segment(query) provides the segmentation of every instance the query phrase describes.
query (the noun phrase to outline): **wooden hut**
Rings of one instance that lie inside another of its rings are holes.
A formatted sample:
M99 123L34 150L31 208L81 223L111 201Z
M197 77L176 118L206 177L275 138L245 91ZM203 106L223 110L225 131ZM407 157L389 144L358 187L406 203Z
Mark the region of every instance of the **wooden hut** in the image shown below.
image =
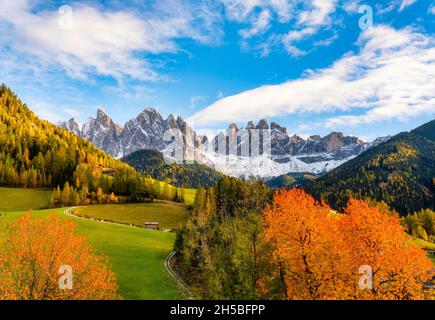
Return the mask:
M158 230L159 228L159 222L144 222L144 228L147 229L154 230Z

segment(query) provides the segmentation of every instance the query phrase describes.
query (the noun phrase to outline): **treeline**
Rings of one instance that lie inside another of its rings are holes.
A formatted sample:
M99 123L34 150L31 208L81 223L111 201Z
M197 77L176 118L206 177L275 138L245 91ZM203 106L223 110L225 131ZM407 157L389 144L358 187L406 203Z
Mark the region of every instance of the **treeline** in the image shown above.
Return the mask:
M3 84L0 88L0 186L19 187L55 187L55 194L51 201L52 205L94 202L101 201L101 193L108 199L112 194L134 200L142 201L157 198L170 199L176 197L165 190L159 190L133 168L123 162L113 159L104 152L94 147L90 142L37 117L26 105L22 103L10 89ZM63 193L69 193L68 197L58 197L58 189Z
M178 269L182 272L183 277L194 290L194 294L198 297L210 299L250 299L255 297L255 290L258 272L257 267L258 237L261 226L261 217L258 213L265 209L271 202L272 195L269 189L260 181L246 182L233 178L224 177L214 187L206 189L202 188L198 190L191 215L186 223L178 233L176 246L179 251L177 258Z
M435 243L435 212L429 209L425 209L415 213L407 215L406 217L402 218L402 221L405 225L409 234L413 236L429 242Z
M119 196L114 193L109 191L112 189L105 184L96 188L96 191L89 190L87 184L75 186L71 186L67 181L63 187L58 186L53 190L49 202L49 208L68 206L72 206L96 204L136 203L143 202L152 202L156 199L177 202L185 204L185 189L173 187L166 182L161 182L157 180L142 177L137 189L136 189L127 196ZM104 190L102 186L107 187Z

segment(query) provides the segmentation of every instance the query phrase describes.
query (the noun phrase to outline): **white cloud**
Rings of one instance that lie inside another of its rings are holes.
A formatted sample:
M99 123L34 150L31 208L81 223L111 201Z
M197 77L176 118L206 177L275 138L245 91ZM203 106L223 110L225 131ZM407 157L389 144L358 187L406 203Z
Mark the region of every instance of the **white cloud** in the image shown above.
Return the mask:
M334 34L328 38L321 40L315 41L313 44L316 46L328 46L332 44L338 37L338 33L336 32L334 32Z
M420 34L410 29L395 30L390 27L381 25L364 31L357 42L360 48L358 53L348 53L328 68L309 72L306 77L281 84L264 86L235 95L226 97L209 106L192 117L196 124L205 125L242 121L248 118L279 116L285 114L330 112L339 111L348 115L330 118L324 124L328 126L343 126L388 120L403 120L424 114L435 114L435 94L433 86L435 82L435 41L433 36Z
M182 38L189 38L201 43L212 44L219 38L220 33L212 31L215 18L213 12L208 12L204 6L187 7L177 0L159 2L153 12L140 14L131 10L121 11L108 11L87 5L73 5L71 28L61 28L58 20L65 16L54 10L34 11L35 6L41 1L15 0L15 1L0 1L0 46L9 50L1 59L5 60L12 55L22 57L21 62L34 66L39 64L43 70L58 68L73 78L85 79L94 74L112 77L119 81L124 78L142 80L157 80L160 76L151 63L143 55L178 52L180 49L175 41Z
M294 44L318 33L319 29L324 26L328 26L332 23L331 14L335 12L337 5L337 0L311 0L311 9L301 11L298 16L297 26L302 29L290 30L283 38L283 44L289 54L294 57L298 57L307 54L307 52L300 49ZM314 46L329 45L336 39L330 36L330 41L314 44Z
M401 5L400 3L399 11L401 11L405 9L407 7L415 3L418 0L402 0Z
M262 10L257 17L253 20L252 27L248 29L244 29L239 32L244 39L247 39L252 37L258 34L262 33L270 27L270 23L271 15L269 11L267 10Z
M343 3L343 8L346 12L351 14L352 13L358 13L358 11L360 4L360 0L348 0Z
M195 109L197 106L198 102L202 101L207 98L201 96L192 96L190 99L190 104L189 108L191 109Z
M261 56L267 56L272 47L280 46L285 48L289 54L296 57L306 54L307 52L299 48L298 43L316 34L321 28L326 27L334 23L331 16L335 11L338 4L338 0L271 0L267 1L255 0L221 0L224 6L226 17L231 21L248 25L248 27L243 29L239 32L244 40L260 36L267 32L274 23L284 24L291 30L287 33L267 35L266 40L260 39L261 43L253 47L262 51ZM246 41L243 42L244 47L248 46Z
M429 7L428 12L429 13L433 15L435 15L435 4L433 4Z
M315 34L317 32L316 28L312 27L308 27L301 30L294 30L290 31L284 36L282 41L286 50L291 56L296 57L302 56L308 53L298 48L294 45L294 42L297 42L307 37L308 36Z
M305 25L314 26L318 26L325 25L329 24L331 19L330 15L335 11L337 4L337 0L312 0L311 5L312 8L310 10L302 11L299 15L298 20L298 24Z
M416 0L390 0L392 1L377 2L374 6L375 11L377 16L381 16L396 10L400 12L406 8L418 1ZM371 5L367 1L359 0L345 0L343 4L343 9L348 13L358 13L358 8L362 5L367 5L365 4Z
M139 6L127 9L123 6L115 6L111 9L91 5L87 2L72 2L72 28L62 28L58 21L64 21L65 13L60 14L54 6L44 6L44 0L19 0L9 1L1 0L0 5L0 64L7 67L0 73L3 78L7 78L9 73L16 77L18 73L28 77L38 78L54 74L62 78L65 74L70 78L92 81L99 76L106 76L116 79L119 85L128 80L151 81L166 79L160 70L165 62L159 60L158 54L185 52L178 45L180 39L190 39L201 44L214 45L221 43L224 33L222 26L224 18L239 24L243 47L249 47L246 41L256 38L255 48L262 50L262 55L267 55L273 46L283 47L293 56L303 55L307 52L300 49L297 43L317 33L320 28L332 23L330 15L335 11L337 0L214 0L199 3L195 0L159 0L147 2L147 11ZM286 24L291 31L287 34L273 34L267 33L275 23ZM300 36L291 36L297 32ZM261 39L264 34L267 40Z

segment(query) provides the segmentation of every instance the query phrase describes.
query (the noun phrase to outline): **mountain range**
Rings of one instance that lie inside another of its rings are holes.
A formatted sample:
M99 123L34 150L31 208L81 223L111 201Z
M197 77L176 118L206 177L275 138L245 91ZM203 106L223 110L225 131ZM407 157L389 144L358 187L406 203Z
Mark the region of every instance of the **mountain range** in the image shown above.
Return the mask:
M340 132L332 132L326 136L314 135L306 139L296 135L290 135L287 129L274 122L269 125L267 119L262 119L256 125L250 120L244 129L251 130L256 129L261 132L270 129L271 137L271 157L241 157L237 155L227 157L231 161L221 161L221 154L203 155L200 162L226 175L237 176L269 178L293 172L304 172L318 174L327 172L360 154L369 148L388 139L384 138L377 139L371 143L367 143L356 137L344 135ZM169 115L165 120L158 111L153 108L147 108L136 117L126 122L123 127L115 123L102 109L98 109L96 118L89 117L81 128L74 118L58 124L61 128L66 129L91 142L98 148L117 158L124 157L138 150L149 149L164 151L167 146L163 138L166 130L177 129L183 132L189 127L188 123L180 117ZM194 133L194 139L195 147L208 142L208 138ZM235 132L241 130L234 124L230 124L229 129ZM218 141L216 136L209 141Z
M73 134L37 117L10 89L3 85L0 89L0 128L3 133L0 137L0 185L12 187L52 187L63 186L72 192L64 204L85 203L96 200L94 196L102 191L107 195L113 192L118 195L142 197L153 192L154 187L127 163L144 173L164 178L183 186L196 183L211 184L219 178L216 173L204 166L171 166L166 163L158 148L131 153L121 161L114 159L85 139L76 136L86 134L99 143L121 147L111 142L128 140L127 131L114 123L104 112L100 111L96 119L91 119L81 128L72 121L66 123ZM384 202L403 215L427 208L435 210L434 194L435 190L435 120L408 132L402 132L389 139L379 139L369 145L355 138L333 133L325 137L311 137L305 140L288 135L285 129L278 129L277 125L272 123L272 162L283 166L290 162L277 162L285 157L292 159L307 157L351 155L352 159L344 157L340 166L318 177L305 172L295 173L270 180L278 186L299 185L319 200L324 200L333 208L339 210L346 206L349 197L366 198ZM171 128L185 129L187 125L181 118L169 117L161 122ZM142 115L152 127L146 132L160 132L162 128L151 123L147 111ZM149 142L164 142L162 136L147 136ZM255 127L269 129L267 121L263 120ZM346 150L356 150L359 154L345 153ZM200 136L194 136L197 142L205 141ZM232 130L239 130L232 124ZM142 148L131 144L132 148Z
M383 201L401 214L405 215L426 208L435 209L434 195L435 191L435 120L432 121L409 132L402 132L383 143L370 149L353 159L304 186L305 190L319 199L324 200L334 208L339 210L344 207L351 196L360 199L367 198L379 201Z

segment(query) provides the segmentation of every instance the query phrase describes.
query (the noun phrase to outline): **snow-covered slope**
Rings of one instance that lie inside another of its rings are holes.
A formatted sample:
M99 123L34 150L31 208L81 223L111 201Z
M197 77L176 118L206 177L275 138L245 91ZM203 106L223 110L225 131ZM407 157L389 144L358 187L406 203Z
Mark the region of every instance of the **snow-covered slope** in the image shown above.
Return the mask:
M208 151L200 154L198 161L227 175L241 177L249 177L254 176L264 178L274 177L293 172L308 172L316 174L329 171L360 154L367 149L389 138L379 138L371 143L366 143L354 136L345 136L339 132L333 132L323 137L316 135L304 139L296 135L289 136L287 129L274 122L269 125L266 119L261 119L256 126L251 120L243 130L250 136L249 141L254 133L263 137L266 133L270 134L270 154L253 157L243 157L241 151L247 141L240 141L240 129L234 124L229 125L228 137L214 137L211 142L193 132L193 144L196 146L209 144ZM63 128L71 131L91 141L95 146L104 150L112 156L119 158L141 149L153 149L161 151L168 151L168 146L164 139L165 132L178 130L185 133L189 126L182 118L173 116L163 119L159 112L152 108L147 108L136 117L126 122L123 128L116 124L112 120L102 109L98 110L96 119L90 117L81 128L74 119L58 124ZM239 135L237 142L230 148L228 140L230 135ZM228 151L217 153L214 148L224 143L223 149ZM250 146L248 154L252 154ZM165 152L166 156L171 152Z

